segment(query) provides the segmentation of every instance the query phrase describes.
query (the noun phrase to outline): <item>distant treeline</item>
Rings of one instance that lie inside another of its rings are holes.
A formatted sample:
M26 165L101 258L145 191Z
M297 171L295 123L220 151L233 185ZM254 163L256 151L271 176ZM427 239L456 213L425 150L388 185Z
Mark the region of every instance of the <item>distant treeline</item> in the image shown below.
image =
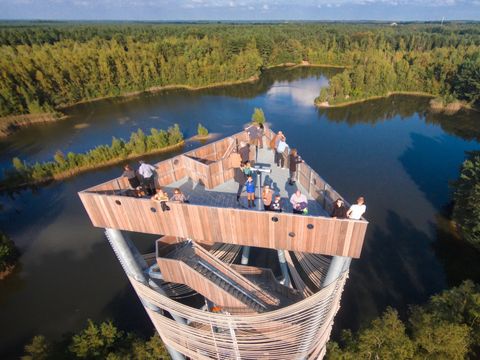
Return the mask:
M119 162L126 159L151 153L183 143L183 135L178 125L176 124L166 131L164 130L151 129L151 135L145 135L141 129L131 134L129 141L125 141L114 137L111 145L100 145L85 153L78 153L68 152L66 155L59 151L56 152L53 160L44 162L37 162L34 164L28 164L18 158L12 159L13 167L5 171L4 178L0 183L0 188L11 188L38 183L57 178L64 178L85 170Z
M480 27L475 24L450 24L445 26L416 24L396 26L365 24L320 24L304 23L282 24L73 24L66 23L19 24L4 23L0 28L0 116L51 112L63 106L94 98L117 95L161 86L174 85L202 86L248 79L259 74L262 68L285 63L299 63L303 60L316 64L355 66L347 75L353 78L359 65L366 66L359 81L338 81L344 90L338 91L339 86L334 86L330 96L341 101L342 96L358 97L366 92L378 94L380 89L370 90L370 83L379 85L379 79L385 80L384 91L394 90L391 86L396 84L388 67L405 69L407 76L396 76L407 84L401 87L418 91L443 92L445 80L464 58L476 52L480 43ZM378 66L380 71L378 76L369 70ZM444 63L447 58L453 63L449 67Z
M480 47L473 45L465 46L451 47L446 47L422 50L408 51L403 50L389 51L378 49L369 50L361 57L356 59L352 67L330 79L330 86L321 90L317 103L326 101L332 105L386 95L395 92L425 93L440 96L443 103L448 103L458 100L462 100L474 106L480 105Z

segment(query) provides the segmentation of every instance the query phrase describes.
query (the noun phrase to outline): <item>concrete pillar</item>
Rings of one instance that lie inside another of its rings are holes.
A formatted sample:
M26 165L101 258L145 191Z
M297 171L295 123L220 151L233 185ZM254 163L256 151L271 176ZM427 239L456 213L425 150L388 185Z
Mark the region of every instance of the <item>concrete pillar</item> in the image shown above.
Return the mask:
M129 239L124 238L120 230L114 229L106 229L105 232L107 238L112 248L123 268L126 274L134 278L145 285L150 286L150 284L155 285L151 287L161 294L165 296L164 290L153 282L149 282L145 272L147 270L147 264L134 245ZM184 356L173 348L165 344L166 347L170 355L173 360L185 360ZM144 306L156 312L161 312L161 309L143 299L141 299ZM181 323L185 324L185 320L172 314L173 318Z
M342 273L348 269L352 258L340 256L333 256L332 260L329 267L328 271L323 283L322 287L326 287L335 281Z
M284 250L277 250L279 262L280 264L280 268L282 272L283 280L283 285L290 287L291 281L290 283L290 278L288 270L288 266L286 260Z
M243 248L241 262L242 265L248 265L249 260L250 248L249 246L243 246Z

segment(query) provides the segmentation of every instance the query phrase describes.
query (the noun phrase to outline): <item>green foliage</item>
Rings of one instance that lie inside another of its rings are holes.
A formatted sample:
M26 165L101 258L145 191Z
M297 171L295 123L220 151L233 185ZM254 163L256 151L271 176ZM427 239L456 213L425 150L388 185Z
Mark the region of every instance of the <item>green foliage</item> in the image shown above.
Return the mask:
M263 110L260 108L255 108L251 119L253 123L262 124L264 124L266 120L265 117Z
M116 349L120 347L122 340L124 336L123 332L118 330L110 321L102 323L98 326L89 319L87 327L78 334L73 336L71 345L69 347L70 352L74 354L79 358L98 359L104 359L110 356Z
M452 82L454 92L458 98L480 106L480 51L477 51L476 53L468 57L459 65Z
M122 359L147 360L168 359L170 358L159 336L155 335L148 340L141 339L133 333L126 333L118 329L111 321L103 322L98 325L88 319L87 326L78 333L72 336L68 342L69 344L65 349L65 343L60 343L52 345L48 343L44 336L35 336L30 344L25 346L25 354L21 360L44 360L62 358L85 359Z
M328 345L327 358L347 360L360 359L456 359L475 358L475 351L480 347L480 287L472 282L467 280L459 286L431 297L428 303L423 306L412 307L408 322L404 323L399 319L396 311L390 308L379 318L374 320L371 325L354 335L349 331L344 331L342 338L342 345L331 341Z
M41 335L35 336L30 344L25 345L24 352L25 350L25 355L20 358L23 360L46 360L49 358L49 354L51 350L50 345L47 341L45 337Z
M10 266L14 265L19 255L18 250L12 240L7 237L6 235L0 232L0 272L7 270Z
M203 125L199 123L197 129L198 136L203 137L205 137L209 135L208 129L206 129Z
M132 133L128 142L121 139L113 138L111 146L105 145L100 145L84 153L77 154L70 152L65 156L60 150L55 153L53 161L48 161L41 163L37 162L32 165L27 164L23 162L18 158L12 159L13 167L4 171L4 178L0 184L2 187L13 187L26 184L45 181L66 173L74 173L79 170L92 167L97 167L115 161L119 161L129 157L140 155L162 149L169 146L177 145L183 141L183 135L178 125L178 123L166 130L151 129L151 134L147 135L140 129L136 132Z
M468 157L464 162L461 169L459 179L453 184L454 190L454 197L453 219L457 224L465 239L480 249L480 159L480 151L473 151L468 153Z
M392 62L397 79L404 84L397 87L425 88L431 86L433 93L450 90L442 83L454 77L458 64L480 45L480 32L476 24L445 24L441 29L436 25L406 24L394 29L381 24L321 24L305 23L283 24L182 24L138 24L44 23L11 23L0 25L0 116L54 111L58 107L90 99L169 85L201 86L250 78L259 74L262 68L285 63L299 63L303 60L318 64L361 66L371 57L367 53L371 51L385 55L378 56L380 79L385 76L386 85L393 84L388 62ZM458 80L457 91L463 91L467 73L474 68L466 66ZM371 78L368 72L350 80L340 79L343 85L365 82L362 78ZM381 81L373 81L380 90L384 90ZM356 90L343 89L344 96Z

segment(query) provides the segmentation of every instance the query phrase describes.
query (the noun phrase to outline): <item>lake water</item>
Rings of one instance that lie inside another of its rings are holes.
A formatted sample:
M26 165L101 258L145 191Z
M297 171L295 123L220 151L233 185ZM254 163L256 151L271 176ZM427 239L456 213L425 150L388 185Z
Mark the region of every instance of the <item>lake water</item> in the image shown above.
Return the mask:
M452 235L443 214L447 211L450 200L449 182L456 178L466 150L479 149L480 128L478 114L462 112L454 116L436 115L428 112L428 99L399 96L338 109L318 110L313 105L313 100L335 71L315 68L269 70L257 83L192 92L179 90L143 95L129 99L115 99L80 105L68 110L70 120L27 128L0 142L0 165L9 166L13 155L31 161L48 159L57 151L84 151L94 146L110 142L113 136L126 138L135 129L164 128L178 122L186 137L194 135L199 121L212 132L224 136L238 132L250 118L254 107L261 107L275 130L283 130L290 145L297 148L304 159L339 192L352 202L360 193L367 198L367 218L370 222L361 258L352 262L351 273L335 323L334 336L343 328L357 329L384 311L386 306L396 307L403 315L408 305L423 302L432 294L469 278L480 281L479 253ZM71 179L36 189L1 195L0 228L10 235L22 252L18 269L12 276L0 282L0 357L5 358L16 357L35 334L43 334L52 339L60 339L62 334L76 331L84 326L88 317L96 321L113 319L124 329L151 333L152 327L100 229L92 227L77 195L78 191L120 175L119 166L114 166L83 174ZM133 239L141 251L152 251L152 236L137 235ZM173 155L150 156L151 163ZM185 147L192 148L201 144L190 141Z

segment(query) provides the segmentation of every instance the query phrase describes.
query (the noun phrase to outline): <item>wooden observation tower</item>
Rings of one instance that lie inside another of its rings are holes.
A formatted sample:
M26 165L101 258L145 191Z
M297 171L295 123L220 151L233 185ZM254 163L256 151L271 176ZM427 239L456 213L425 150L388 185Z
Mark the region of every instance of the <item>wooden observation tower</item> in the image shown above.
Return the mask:
M285 210L280 213L246 208L246 198L236 199L238 184L235 180L238 144L247 140L247 134L242 132L166 160L157 164L156 186L167 190L170 195L177 186L188 197L189 203L168 202L169 211L162 211L160 204L148 198L133 197L127 178L118 178L80 192L79 196L94 226L106 229L106 235L126 274L173 359L317 359L323 357L348 273L351 258L359 258L368 222L364 220L333 219L329 215L333 201L342 197L305 163L298 164L298 181L292 186L288 184L288 171L273 165L273 150L260 149L256 155L253 145L251 156L258 171L256 186L267 184L281 195ZM126 232L138 232L158 235L154 253L141 255ZM309 215L293 214L288 199L297 188L308 197ZM275 134L269 128L264 134L269 143Z

